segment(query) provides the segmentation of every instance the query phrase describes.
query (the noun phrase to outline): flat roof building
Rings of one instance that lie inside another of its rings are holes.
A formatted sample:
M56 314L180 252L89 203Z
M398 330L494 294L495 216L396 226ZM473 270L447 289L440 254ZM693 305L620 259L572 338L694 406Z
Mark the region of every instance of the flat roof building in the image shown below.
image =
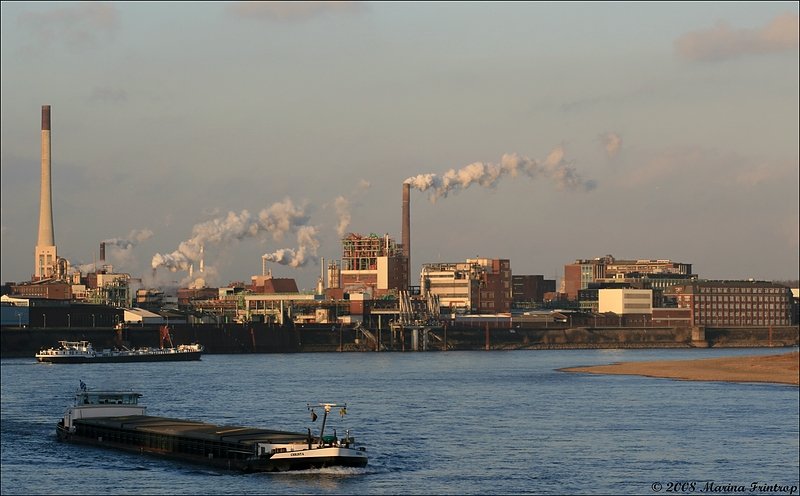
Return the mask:
M674 298L677 308L685 308L691 310L691 323L695 326L720 327L753 327L786 326L791 325L791 313L792 297L789 288L777 283L761 281L721 281L705 280L670 287L665 290L665 297Z

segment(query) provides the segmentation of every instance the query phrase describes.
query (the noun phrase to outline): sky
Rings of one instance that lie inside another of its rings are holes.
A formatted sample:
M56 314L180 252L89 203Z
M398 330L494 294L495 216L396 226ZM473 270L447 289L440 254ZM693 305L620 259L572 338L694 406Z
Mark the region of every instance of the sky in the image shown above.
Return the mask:
M261 273L264 255L273 276L296 278L299 289L313 289L320 274L320 259L341 259L341 238L348 233L388 235L400 243L402 183L411 182L412 278L423 263L458 262L473 257L510 259L512 272L561 280L565 264L610 254L621 259L666 259L689 264L702 279L797 280L800 247L798 2L221 2L2 2L0 151L1 281L29 281L34 270L40 186L41 105L51 105L54 232L59 255L85 271L98 261L100 243L106 241L106 262L153 287L187 284L203 259L207 285L220 287Z

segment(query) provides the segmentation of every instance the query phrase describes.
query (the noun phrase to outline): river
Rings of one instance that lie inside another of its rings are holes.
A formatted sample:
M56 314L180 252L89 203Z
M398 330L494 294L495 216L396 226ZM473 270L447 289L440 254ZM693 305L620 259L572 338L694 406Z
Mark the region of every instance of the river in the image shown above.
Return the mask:
M705 492L738 494L755 487L749 494L789 494L788 488L798 485L800 466L800 394L797 387L771 384L694 382L639 377L565 373L556 369L621 361L679 359L783 353L790 349L551 350L406 353L325 353L206 355L196 362L65 365L37 364L34 358L2 359L2 451L0 492L4 495L21 494L654 494L677 488L681 494ZM277 474L237 474L179 462L58 442L53 432L81 379L91 388L141 391L149 414L221 423L300 431L320 426L311 423L306 403L347 402L347 416L335 419L340 430L348 428L371 457L365 469L329 469Z

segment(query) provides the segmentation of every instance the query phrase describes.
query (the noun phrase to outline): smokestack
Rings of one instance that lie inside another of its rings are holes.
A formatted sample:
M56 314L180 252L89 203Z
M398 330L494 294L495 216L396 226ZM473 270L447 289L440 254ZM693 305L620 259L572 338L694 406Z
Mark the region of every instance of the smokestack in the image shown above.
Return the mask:
M105 242L101 242L100 245L100 264L103 265L105 261Z
M408 286L410 279L410 206L410 193L411 183L403 183L402 194L402 234L403 254L406 260L406 285Z
M51 129L50 106L45 104L42 108L41 137L41 182L40 205L40 214L37 246L50 246L54 245L54 232L53 227L52 204L51 165Z
M320 264L320 276L318 280L317 289L317 295L323 295L325 290L324 286L325 266L325 260L322 256Z
M47 278L55 275L54 268L57 261L57 253L54 240L52 205L51 164L51 128L50 105L43 105L41 116L41 179L40 202L40 211L38 237L35 253L35 279Z

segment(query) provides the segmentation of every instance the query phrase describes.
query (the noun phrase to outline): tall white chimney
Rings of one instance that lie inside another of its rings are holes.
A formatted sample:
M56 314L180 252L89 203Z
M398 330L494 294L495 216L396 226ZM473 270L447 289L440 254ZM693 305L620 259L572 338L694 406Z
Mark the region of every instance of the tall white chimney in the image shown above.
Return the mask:
M35 250L35 264L34 279L38 280L53 277L55 273L57 258L57 249L54 242L54 235L52 205L51 154L51 128L50 105L42 105L41 132L41 179L40 202L40 212L37 244Z

